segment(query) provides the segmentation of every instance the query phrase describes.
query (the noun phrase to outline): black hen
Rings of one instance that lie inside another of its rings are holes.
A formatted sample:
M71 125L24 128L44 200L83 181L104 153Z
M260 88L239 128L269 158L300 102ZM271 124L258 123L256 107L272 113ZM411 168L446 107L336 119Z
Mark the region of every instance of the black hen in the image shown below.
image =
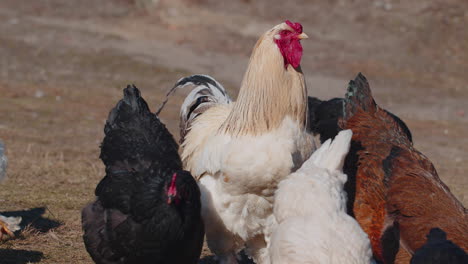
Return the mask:
M320 137L320 141L323 143L329 138L333 139L337 135L340 130L338 123L339 118L343 116L343 109L344 99L340 98L334 98L327 101L322 101L318 98L308 96L308 102L309 116L308 129L316 135L317 133Z
M315 135L319 135L322 143L329 139L329 138L333 139L342 129L340 128L338 123L339 119L343 117L344 109L344 98L334 98L327 101L321 101L320 99L313 97L308 97L309 121L308 129ZM407 136L412 143L412 136L410 131L406 124L399 118L397 116L386 110L383 111L387 112L402 129Z
M204 230L201 214L200 189L190 173L182 170L182 163L178 154L178 146L172 136L156 115L152 114L137 88L129 85L124 91L124 97L110 113L104 129L105 137L102 144L100 157L106 166L106 175L98 185L95 192L97 200L83 209L82 216L85 247L95 262L104 264L113 263L197 263L202 249Z
M458 246L451 241L447 240L445 232L438 228L432 228L427 236L427 242L420 248L415 252L411 260L410 264L468 264L468 256L466 252Z

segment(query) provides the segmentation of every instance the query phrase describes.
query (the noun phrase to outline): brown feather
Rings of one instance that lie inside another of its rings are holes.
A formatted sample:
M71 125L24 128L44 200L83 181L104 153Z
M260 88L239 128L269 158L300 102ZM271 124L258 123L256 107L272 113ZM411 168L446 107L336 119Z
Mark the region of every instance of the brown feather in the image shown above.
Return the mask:
M391 177L389 185L387 201L388 205L388 211L393 214L396 221L398 221L401 232L401 239L409 250L413 252L423 245L426 241L426 235L432 228L437 227L445 231L449 240L457 244L466 251L468 251L468 219L465 208L453 195L445 184L440 179L435 169L430 161L424 155L417 151L402 150L397 157L394 158L391 167Z
M415 149L403 130L388 113L376 105L365 77L360 74L351 82L348 91L344 119L340 121L341 128L353 130L353 141L359 143L363 149L357 152L358 158L356 177L356 193L353 208L353 213L365 232L369 235L375 257L384 262L385 248L382 241L383 232L390 226L396 225L399 230L400 245L412 254L416 250L425 243L427 234L432 227L439 227L447 233L448 238L467 251L468 238L467 234L468 224L466 210L463 206L450 192L449 188L440 180L435 169L430 161L422 154Z

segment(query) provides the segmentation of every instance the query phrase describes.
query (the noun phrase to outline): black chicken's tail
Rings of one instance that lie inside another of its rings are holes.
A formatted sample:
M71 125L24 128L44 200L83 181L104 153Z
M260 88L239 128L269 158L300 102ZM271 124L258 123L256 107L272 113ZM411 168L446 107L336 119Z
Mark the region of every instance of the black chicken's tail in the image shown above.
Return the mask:
M147 168L155 162L165 161L167 165L176 169L181 169L181 162L178 153L178 146L171 134L157 116L151 112L146 102L141 96L140 91L133 85L129 85L124 90L124 98L118 102L116 106L110 113L104 129L105 135L101 148L101 153L100 157L106 166L121 167L118 169L130 169L134 171L139 171ZM126 168L121 168L123 163Z
M115 129L124 125L128 125L132 123L134 117L145 117L146 119L150 119L151 113L147 104L141 96L140 91L133 85L129 85L123 90L124 98L118 102L115 108L113 108L109 114L104 131L106 135L111 132ZM134 126L135 124L131 124Z

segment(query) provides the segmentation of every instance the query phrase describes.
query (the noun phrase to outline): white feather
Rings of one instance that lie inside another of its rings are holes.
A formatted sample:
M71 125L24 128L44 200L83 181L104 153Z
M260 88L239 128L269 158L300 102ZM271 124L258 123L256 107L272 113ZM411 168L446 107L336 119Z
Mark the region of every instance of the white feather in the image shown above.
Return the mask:
M353 218L346 214L346 195L343 188L347 176L342 172L343 162L349 150L352 132L349 130L340 132L333 142L329 139L309 158L297 172L293 173L280 183L275 195L274 215L278 225L273 233L269 250L272 264L279 264L293 263L297 264L306 263L329 263L333 264L354 263L371 263L372 253L368 237Z
M246 252L257 264L269 264L268 245L271 231L275 224L273 213L273 201L278 182L301 166L303 162L310 154L314 147L312 136L306 133L307 107L307 90L304 77L300 70L286 64L273 36L283 30L292 30L286 23L281 23L261 36L254 48L235 103L210 103L210 96L199 96L201 90L190 95L181 110L182 157L186 169L199 179L203 197L202 208L208 246L218 256L221 263L235 262L232 257L245 246ZM184 117L185 109L190 109Z
M224 133L219 133L219 127L230 111L232 104L217 106L209 109L194 122L183 144L182 158L185 163L185 168L191 171L195 178L199 178L199 184L202 194L202 213L205 223L208 246L223 260L223 252L229 252L229 256L242 249L246 244L248 253L260 263L269 263L266 245L271 231L276 222L272 214L274 193L279 182L292 171L300 165L310 152L312 145L303 142L312 142L312 137L299 128L298 124L289 118L285 119L281 127L271 132L256 136L232 137ZM302 149L308 145L308 150Z
M2 215L0 215L0 221L6 224L7 228L12 232L13 232L17 231L21 229L20 224L22 220L22 217L6 217ZM1 233L0 236L1 238Z
M7 158L5 154L5 147L2 141L0 139L0 181L1 181L5 178L6 174L7 164Z
M190 129L193 121L201 114L211 107L220 104L230 104L232 101L225 89L220 83L210 76L200 74L196 74L179 79L173 88L169 92L166 99L163 103L158 112L162 110L170 95L180 88L191 87L192 89L182 103L180 111L180 137L182 142Z

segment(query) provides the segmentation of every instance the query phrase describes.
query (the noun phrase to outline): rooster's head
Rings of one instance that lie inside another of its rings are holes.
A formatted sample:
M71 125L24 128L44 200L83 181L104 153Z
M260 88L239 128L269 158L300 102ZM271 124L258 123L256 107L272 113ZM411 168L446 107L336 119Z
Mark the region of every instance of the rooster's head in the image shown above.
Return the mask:
M300 41L302 39L308 38L308 36L303 32L301 23L293 23L288 20L276 26L270 31L270 34L273 34L274 41L278 47L284 59L284 65L286 68L289 64L296 68L300 65L303 50Z
M296 120L301 128L305 126L307 117L307 90L304 77L300 65L303 50L300 41L308 36L303 32L301 24L286 21L265 32L258 40L252 52L246 72L243 79L237 100L229 116L223 124L223 130L232 135L257 135L280 127L287 116Z

